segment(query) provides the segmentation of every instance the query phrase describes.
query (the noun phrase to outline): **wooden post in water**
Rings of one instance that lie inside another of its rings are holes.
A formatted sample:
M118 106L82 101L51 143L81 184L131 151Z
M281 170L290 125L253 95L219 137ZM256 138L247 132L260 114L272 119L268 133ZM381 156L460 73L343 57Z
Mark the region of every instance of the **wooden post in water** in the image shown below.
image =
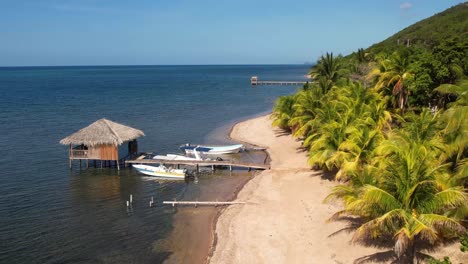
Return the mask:
M72 146L70 143L69 150L69 168L72 169Z

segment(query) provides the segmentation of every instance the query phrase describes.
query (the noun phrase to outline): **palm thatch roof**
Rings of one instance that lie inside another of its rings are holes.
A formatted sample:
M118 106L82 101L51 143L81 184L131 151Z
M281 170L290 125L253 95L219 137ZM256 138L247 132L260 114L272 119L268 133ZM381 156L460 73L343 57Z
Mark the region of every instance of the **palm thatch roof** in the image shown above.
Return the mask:
M144 136L144 133L140 130L136 129L117 123L111 121L104 118L99 120L69 136L61 140L60 143L64 145L72 144L77 145L84 144L88 146L93 146L105 144L120 145L125 142L133 140L139 137Z

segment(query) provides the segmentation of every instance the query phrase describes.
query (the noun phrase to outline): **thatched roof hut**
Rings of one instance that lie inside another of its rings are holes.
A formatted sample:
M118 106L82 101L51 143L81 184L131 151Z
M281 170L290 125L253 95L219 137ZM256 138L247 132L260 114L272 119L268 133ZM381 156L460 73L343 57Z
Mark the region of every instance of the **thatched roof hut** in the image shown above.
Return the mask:
M137 152L137 146L136 139L144 135L144 133L140 130L123 125L103 118L61 140L60 143L64 145L70 145L70 168L72 159L101 160L115 160L118 168L118 146L126 142L129 142L129 155ZM79 145L74 148L73 145Z
M144 135L143 131L127 126L103 118L98 120L90 125L65 138L60 141L61 144L66 145L72 144L77 145L83 144L89 146L104 145L102 144L111 145L120 145L125 142L133 140L140 137Z

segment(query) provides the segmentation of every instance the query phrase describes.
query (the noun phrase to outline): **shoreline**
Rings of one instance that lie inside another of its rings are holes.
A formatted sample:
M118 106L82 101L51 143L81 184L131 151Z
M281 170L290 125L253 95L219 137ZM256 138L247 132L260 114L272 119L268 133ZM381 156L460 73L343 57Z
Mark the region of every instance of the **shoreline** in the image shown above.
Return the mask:
M238 190L233 200L248 202L244 205L234 205L221 209L216 216L212 236L213 241L206 263L352 263L356 262L375 263L387 263L393 255L392 241L375 241L365 244L351 243L353 232L350 222L337 221L333 222L327 221L333 214L341 209L341 204L326 204L322 202L336 182L328 180L329 175L320 171L313 171L307 164L307 153L301 150L300 142L293 139L291 135L271 126L270 114L238 122L232 127L228 136L238 142L264 147L271 160L271 169L258 173ZM449 246L434 248L434 252L426 252L434 257L440 259L448 255L455 264L464 259L456 243Z
M243 122L261 117L268 116L268 118L271 114L271 112L266 113L261 113L254 116L237 122L232 125L229 130L227 135L228 139L242 144L257 147L266 148L265 152L266 156L264 160L264 164L271 162L271 158L269 153L267 147L250 142L241 140L233 136L233 131L235 127L239 124ZM217 246L218 237L216 231L217 226L219 218L228 207L225 207L219 210L218 210L214 218L214 220L211 224L211 230L210 237L212 242L206 259L206 263L209 263L211 258L212 258ZM254 176L242 184L240 188L236 189L233 199L228 200L230 201L237 201L239 194L249 182L251 182L261 171L259 172L255 172Z

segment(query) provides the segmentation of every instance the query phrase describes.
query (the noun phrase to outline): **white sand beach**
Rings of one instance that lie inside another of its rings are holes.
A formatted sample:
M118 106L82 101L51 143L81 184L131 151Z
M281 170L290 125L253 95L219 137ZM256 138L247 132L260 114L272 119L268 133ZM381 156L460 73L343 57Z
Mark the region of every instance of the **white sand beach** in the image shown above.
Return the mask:
M336 183L323 178L323 172L311 170L307 163L307 153L300 150L300 142L294 140L290 135L271 127L271 121L268 115L241 122L232 129L231 137L236 140L266 147L271 157L271 170L263 171L244 186L238 195L237 200L248 204L231 206L224 210L218 220L215 231L216 239L214 251L210 259L210 263L372 263L376 261L385 263L390 261L392 247L351 244L352 234L347 228L349 224L342 222L327 222L327 219L342 207L338 204L326 204L322 202L331 189ZM454 263L462 263L463 255L455 244L430 255L437 257L449 255Z

